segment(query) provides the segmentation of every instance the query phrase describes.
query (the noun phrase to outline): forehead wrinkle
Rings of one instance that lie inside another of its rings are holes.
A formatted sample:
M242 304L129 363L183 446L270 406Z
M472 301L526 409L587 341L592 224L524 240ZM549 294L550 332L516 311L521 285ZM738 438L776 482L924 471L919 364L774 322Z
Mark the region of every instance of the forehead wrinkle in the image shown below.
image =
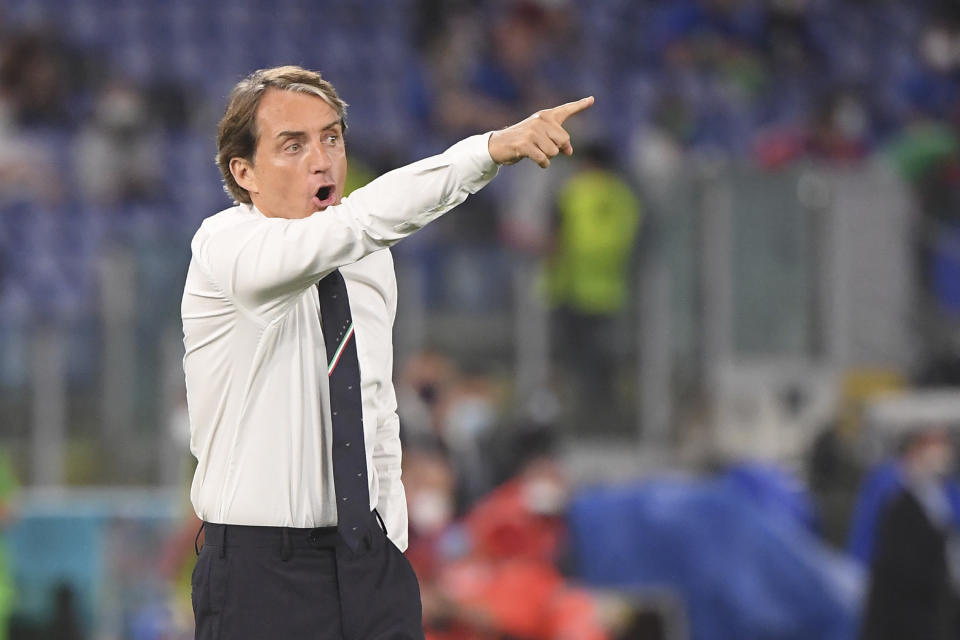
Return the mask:
M332 112L331 120L316 130L326 131L339 125L343 126L343 119L334 106L329 103L326 98L311 91L283 90L273 87L267 87L258 106L254 123L255 135L259 135L264 119L274 120L275 127L269 127L275 129L283 126L285 131L289 131L289 125L302 126L299 122L291 122L291 118L303 117L303 113L297 114L298 107L294 104L299 96L321 100L323 107L316 107L322 111L324 107ZM293 100L282 100L286 95L292 96ZM317 114L314 110L314 114L322 117L323 113ZM278 139L282 134L277 134Z

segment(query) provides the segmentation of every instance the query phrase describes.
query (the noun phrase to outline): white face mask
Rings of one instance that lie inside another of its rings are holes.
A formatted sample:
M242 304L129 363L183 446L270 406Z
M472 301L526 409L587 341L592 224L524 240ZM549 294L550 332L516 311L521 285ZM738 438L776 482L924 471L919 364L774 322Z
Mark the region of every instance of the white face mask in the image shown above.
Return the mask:
M929 31L922 37L920 45L922 54L927 62L936 70L942 72L950 70L955 61L954 46L949 33L942 29L937 28Z
M846 136L850 138L858 138L865 134L868 124L868 118L866 112L861 104L856 100L846 96L837 106L834 112L833 117L834 125Z
M451 498L440 490L432 489L424 489L416 492L409 498L408 502L410 526L414 528L418 533L428 535L439 531L451 520L453 512L453 506Z
M453 443L475 443L478 437L485 433L493 424L496 418L496 410L489 400L482 398L466 398L457 402L450 410L447 417L447 432Z
M546 478L536 478L525 482L523 489L523 499L528 509L533 513L541 515L557 515L562 513L566 503L566 492L563 486L556 482Z

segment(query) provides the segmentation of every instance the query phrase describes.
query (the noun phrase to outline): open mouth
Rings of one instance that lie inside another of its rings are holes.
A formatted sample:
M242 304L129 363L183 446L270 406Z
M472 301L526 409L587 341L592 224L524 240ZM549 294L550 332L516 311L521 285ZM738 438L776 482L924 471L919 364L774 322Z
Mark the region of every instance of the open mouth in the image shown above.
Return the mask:
M315 205L320 208L325 208L333 204L334 194L334 190L332 185L326 185L320 187L316 192L313 200Z

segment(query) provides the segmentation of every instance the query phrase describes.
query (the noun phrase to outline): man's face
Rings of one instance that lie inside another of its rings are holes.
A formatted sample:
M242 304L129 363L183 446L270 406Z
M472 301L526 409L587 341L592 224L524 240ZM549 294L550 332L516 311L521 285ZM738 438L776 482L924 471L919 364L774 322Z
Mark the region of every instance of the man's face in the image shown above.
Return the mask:
M948 433L944 430L934 430L928 433L918 436L911 452L911 461L913 469L917 474L926 477L942 478L948 476L954 467L955 455L953 444Z
M267 217L303 218L341 202L347 170L347 162L340 118L334 109L321 98L313 95L270 88L264 93L257 111L258 140L253 163L238 158L231 161L231 169L238 183L249 192L254 205Z

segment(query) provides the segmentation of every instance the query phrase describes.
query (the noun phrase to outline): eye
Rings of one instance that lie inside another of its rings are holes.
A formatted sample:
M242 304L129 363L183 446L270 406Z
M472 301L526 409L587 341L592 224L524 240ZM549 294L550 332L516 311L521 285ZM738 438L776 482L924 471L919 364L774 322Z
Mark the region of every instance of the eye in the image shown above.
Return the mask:
M340 140L340 136L337 134L330 134L326 136L325 141L327 144L332 146L338 144Z
M290 153L297 153L301 148L301 143L295 142L288 145L283 150Z

